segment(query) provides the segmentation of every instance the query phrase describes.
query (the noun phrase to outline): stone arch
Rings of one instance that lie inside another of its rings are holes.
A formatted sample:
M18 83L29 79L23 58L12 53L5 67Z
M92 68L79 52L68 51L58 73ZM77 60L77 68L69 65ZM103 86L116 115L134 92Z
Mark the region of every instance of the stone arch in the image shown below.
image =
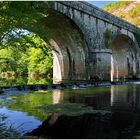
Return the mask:
M87 44L84 38L83 34L76 23L75 24L70 18L56 10L49 8L48 11L48 16L42 19L41 18L40 27L43 23L46 27L46 32L49 31L47 36L43 36L41 33L41 35L30 29L30 27L17 27L17 29L21 29L26 30L35 34L39 35L41 39L42 39L50 45L52 51L53 57L53 83L71 82L71 81L75 82L76 81L83 81L88 80L88 63L85 62L88 62L88 49Z
M72 81L83 81L87 79L87 69L86 65L87 65L86 61L88 60L87 55L88 51L87 49L87 45L81 32L77 25L70 19L64 15L52 9L49 9L48 11L48 15L43 21L46 27L52 32L50 36L47 36L47 41L51 46L54 56L54 64L56 64L56 60L58 64L53 66L54 71L53 74L53 81L54 83L58 83Z
M133 37L125 34L117 34L113 39L113 40L109 47L112 51L111 62L111 81L122 79L129 79L138 78L137 72L138 73L137 63L139 63L139 56L138 54L139 50L136 40L135 42Z

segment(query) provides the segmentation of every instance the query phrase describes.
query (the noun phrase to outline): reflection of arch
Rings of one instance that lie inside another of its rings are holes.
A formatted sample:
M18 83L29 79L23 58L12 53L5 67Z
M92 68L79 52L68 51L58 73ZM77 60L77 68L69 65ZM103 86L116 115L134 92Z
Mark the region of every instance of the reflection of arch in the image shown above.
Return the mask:
M136 77L136 64L138 60L137 52L138 52L137 44L135 44L133 40L130 37L123 34L120 34L115 37L110 46L110 48L112 51L111 69L111 80L123 78L132 78Z
M116 79L118 79L118 66L117 62L115 58L114 59L112 55L111 58L111 81L113 81L114 77L114 75L116 75Z
M121 85L121 88L120 85L111 86L111 104L112 110L129 111L127 110L131 111L135 111L140 112L140 100L139 89L139 85L135 84L133 85Z
M53 96L53 104L57 104L60 103L63 98L63 95L61 90L53 90L53 94L52 92Z
M54 84L58 82L56 81L60 82L58 81L62 81L62 77L60 64L56 53L53 51L53 82Z

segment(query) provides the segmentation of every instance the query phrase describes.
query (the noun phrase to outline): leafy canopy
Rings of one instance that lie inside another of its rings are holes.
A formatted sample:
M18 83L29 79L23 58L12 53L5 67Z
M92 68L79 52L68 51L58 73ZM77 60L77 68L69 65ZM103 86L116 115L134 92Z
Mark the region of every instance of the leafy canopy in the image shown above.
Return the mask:
M0 4L0 32L1 40L2 40L4 36L11 32L13 29L17 28L26 29L31 31L41 36L47 35L46 31L47 32L48 32L46 27L45 27L43 23L43 19L48 16L47 7L47 2L43 2L39 1L40 2L34 1L28 1L24 2L20 1L10 1L4 2L6 1L1 1ZM20 32L19 33L20 35Z
M29 73L42 74L47 74L52 73L52 54L49 46L38 36L34 34L30 33L30 34L22 36L23 37L17 38L18 39L14 42L10 42L7 40L3 42L5 47L5 48L0 49L0 64L1 62L0 72L4 72L11 71L15 72L18 74L26 73L25 74ZM29 40L29 42L26 41Z

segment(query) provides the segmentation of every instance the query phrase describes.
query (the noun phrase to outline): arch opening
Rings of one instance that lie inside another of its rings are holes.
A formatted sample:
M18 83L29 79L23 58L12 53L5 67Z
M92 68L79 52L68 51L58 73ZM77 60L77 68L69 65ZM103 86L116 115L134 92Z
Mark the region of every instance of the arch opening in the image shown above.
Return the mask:
M48 12L48 16L44 18L43 18L41 22L45 25L48 30L47 31L46 29L47 35L41 36L37 33L37 35L41 37L50 47L52 51L53 57L53 83L55 84L64 82L79 81L83 81L87 79L87 70L86 66L87 52L87 46L82 34L79 29L77 25L67 17L64 15L58 12L51 9L49 9ZM30 32L30 28L28 28L29 33Z
M53 56L50 48L48 44L38 35L34 33L24 29L18 28L13 28L11 32L7 33L7 34L3 40L2 40L0 48L0 76L1 86L12 86L24 84L43 84L52 83L52 64Z
M129 37L125 35L117 35L110 45L110 49L112 50L111 63L111 81L115 81L128 79L132 79L136 78L136 70L137 54L137 49L132 39Z

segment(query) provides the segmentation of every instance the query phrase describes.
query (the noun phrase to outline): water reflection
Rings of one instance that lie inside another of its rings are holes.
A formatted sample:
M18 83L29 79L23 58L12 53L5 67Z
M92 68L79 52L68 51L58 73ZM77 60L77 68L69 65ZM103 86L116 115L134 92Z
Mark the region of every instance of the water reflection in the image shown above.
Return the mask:
M27 116L26 113L21 112L17 111L10 110L4 107L2 108L0 108L0 113L5 115L7 117L4 121L5 124L8 128L11 127L15 129L22 134L26 133L24 132L29 132L33 129L37 128L41 123L41 122L36 119L34 118L36 117L31 116Z
M30 133L27 134L29 135L40 136L41 134L44 138L45 137L53 139L91 139L104 138L115 138L116 135L113 135L116 133L113 133L114 129L111 129L110 118L110 114L106 114L106 115L99 113L95 114L91 113L81 114L82 115L73 116L61 115L57 113L54 113L46 120L36 129L35 129Z
M81 103L85 104L89 106L91 106L95 109L110 110L110 87L93 87L95 88L83 89L67 90L62 91L64 92L63 97L64 95L64 101L67 102L65 101L72 103Z
M112 86L111 89L111 106L113 114L112 119L112 123L119 132L119 138L136 138L140 136L139 132L140 128L140 96L139 92L140 90L140 86L138 85L121 85L117 86Z
M1 95L0 98L0 102L1 108L4 107L6 108L5 112L12 111L9 117L11 117L12 113L16 114L16 112L24 112L24 115L30 116L34 116L34 119L40 122L44 121L51 124L50 128L42 127L45 134L47 129L49 133L51 139L52 135L57 136L52 138L64 138L64 130L66 133L69 139L69 135L74 136L70 138L136 138L140 135L138 133L140 129L140 94L139 96L140 86L138 85L117 85L109 87L97 87L85 89L75 89L53 90L41 91L30 93L23 94ZM22 121L27 122L27 119L21 116ZM52 130L55 130L52 132L49 131L51 126ZM19 120L13 119L14 122ZM34 120L34 125L37 123ZM52 125L56 126L52 128ZM39 134L41 134L40 129ZM44 127L44 123L42 124ZM59 129L59 136L58 134ZM56 133L56 135L53 134Z
M52 94L53 98L53 104L56 104L60 103L63 99L62 91L60 90L53 90Z
M77 104L83 103L92 107L95 109L102 110L110 110L111 108L111 114L109 113L102 113L102 111L95 113L88 112L90 113L77 114L76 116L72 116L71 117L70 112L66 115L62 115L58 113L54 113L36 129L32 131L33 132L29 134L38 135L46 135L50 138L138 138L139 136L140 125L139 102L140 101L139 94L139 85L119 85L117 86L107 87L102 89L105 91L104 93L101 92L102 88L89 89L85 90L64 90L63 93L57 95L64 95L63 96L63 100L60 102L67 103L65 102L74 103L79 103ZM58 110L65 109L61 106L57 106L57 110L60 109ZM61 97L59 96L59 99L62 99ZM79 106L75 106L76 109ZM71 112L70 107L68 107ZM107 92L110 91L110 94Z
M138 85L120 85L118 86L111 86L111 105L113 110L118 110L116 109L123 111L127 111L140 112L140 86Z

